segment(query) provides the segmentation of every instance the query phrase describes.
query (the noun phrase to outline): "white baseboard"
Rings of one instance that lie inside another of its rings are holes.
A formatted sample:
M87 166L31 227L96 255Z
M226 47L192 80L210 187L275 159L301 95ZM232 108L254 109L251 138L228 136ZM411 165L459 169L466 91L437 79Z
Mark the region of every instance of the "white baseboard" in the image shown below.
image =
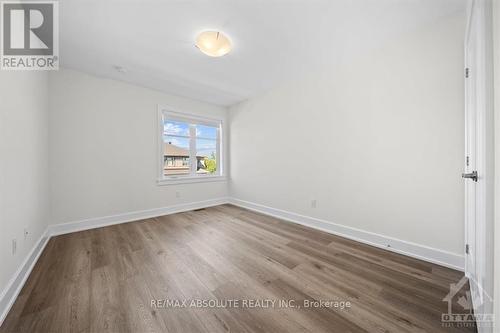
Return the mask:
M320 219L302 215L287 211L270 207L255 203L234 198L230 198L229 202L234 205L292 222L300 224L357 241L363 243L433 263L462 271L464 271L464 257L460 255L414 243L362 230Z
M25 259L7 285L0 296L0 327L18 296L37 261L44 249L50 237L47 230L46 229Z
M228 203L228 198L225 197L221 198L182 204L159 208L131 212L108 216L88 219L53 225L49 225L49 235L54 236L74 232L113 225L166 215L214 206Z

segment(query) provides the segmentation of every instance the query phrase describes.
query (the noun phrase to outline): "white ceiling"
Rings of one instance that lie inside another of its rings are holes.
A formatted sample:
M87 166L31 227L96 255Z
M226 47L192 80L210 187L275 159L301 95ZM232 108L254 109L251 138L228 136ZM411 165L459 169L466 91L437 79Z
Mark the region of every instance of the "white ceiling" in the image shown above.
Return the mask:
M219 105L231 105L266 90L284 80L298 70L307 70L347 52L358 52L378 45L385 40L464 9L465 0L219 0L61 0L60 5L60 59L63 67L80 70L101 76L120 80ZM198 51L193 45L196 34L206 28L224 31L233 41L234 49L229 55L219 58L210 58ZM128 73L121 73L113 69L115 65L123 66Z

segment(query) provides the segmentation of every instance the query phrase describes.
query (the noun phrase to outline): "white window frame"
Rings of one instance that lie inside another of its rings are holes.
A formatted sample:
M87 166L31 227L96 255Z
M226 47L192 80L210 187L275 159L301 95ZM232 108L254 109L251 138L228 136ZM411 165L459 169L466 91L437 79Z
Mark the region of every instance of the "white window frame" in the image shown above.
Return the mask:
M224 124L223 119L219 118L212 118L195 115L179 111L173 108L159 105L158 108L158 177L157 181L158 185L167 185L189 183L209 182L216 181L226 181L224 166L224 136L223 138ZM200 174L196 173L197 168L196 151L196 134L194 126L190 126L190 173L187 175L176 175L164 176L164 119L181 122L217 127L217 133L216 156L217 170L217 174Z

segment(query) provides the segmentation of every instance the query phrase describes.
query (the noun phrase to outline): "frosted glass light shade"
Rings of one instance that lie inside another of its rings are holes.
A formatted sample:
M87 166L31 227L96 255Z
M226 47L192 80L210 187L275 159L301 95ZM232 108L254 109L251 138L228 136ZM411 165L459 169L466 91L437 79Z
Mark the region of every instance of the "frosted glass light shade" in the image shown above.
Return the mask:
M219 57L225 55L231 51L231 43L229 39L223 33L216 31L206 31L199 34L196 40L196 46L200 51L209 56L214 57Z

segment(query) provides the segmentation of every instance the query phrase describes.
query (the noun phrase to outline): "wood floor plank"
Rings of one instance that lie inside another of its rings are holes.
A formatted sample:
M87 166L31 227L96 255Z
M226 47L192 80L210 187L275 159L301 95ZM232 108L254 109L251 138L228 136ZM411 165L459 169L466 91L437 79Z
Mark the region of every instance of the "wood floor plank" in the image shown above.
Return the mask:
M229 205L215 207L57 236L50 240L3 324L0 332L308 332L476 332L475 327L443 326L440 316L448 311L448 304L443 301L451 283L456 283L463 277L463 273L330 234ZM454 313L468 313L456 300L468 292L467 284L457 295L451 306Z

